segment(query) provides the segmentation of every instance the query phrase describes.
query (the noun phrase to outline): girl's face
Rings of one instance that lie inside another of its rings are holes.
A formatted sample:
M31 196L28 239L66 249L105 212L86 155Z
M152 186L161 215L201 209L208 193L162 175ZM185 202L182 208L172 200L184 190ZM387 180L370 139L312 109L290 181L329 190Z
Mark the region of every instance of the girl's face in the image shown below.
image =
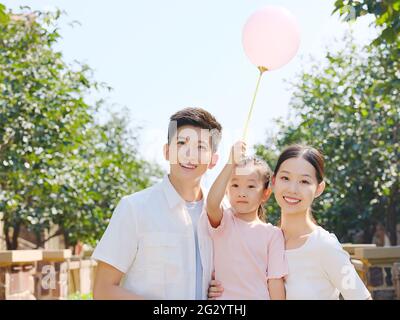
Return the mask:
M270 189L265 189L264 184L259 173L257 171L254 165L249 164L244 168L236 168L227 187L227 194L231 205L236 212L240 214L244 214L254 212L256 212L259 206L269 198L271 191Z
M302 213L307 212L315 198L322 194L325 186L325 182L318 183L315 169L308 161L301 157L299 158L291 158L286 160L282 163L276 176L272 177L272 187L274 192L275 198L283 213L289 214Z

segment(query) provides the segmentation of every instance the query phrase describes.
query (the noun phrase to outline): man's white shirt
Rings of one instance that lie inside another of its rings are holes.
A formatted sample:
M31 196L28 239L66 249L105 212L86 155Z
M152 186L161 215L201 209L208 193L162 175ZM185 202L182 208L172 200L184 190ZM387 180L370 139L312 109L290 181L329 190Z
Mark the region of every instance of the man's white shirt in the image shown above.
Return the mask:
M162 181L144 190L122 198L115 209L108 226L93 254L93 258L108 263L125 274L121 285L128 290L149 299L195 299L196 281L196 261L195 240L191 218L187 211L186 204L172 185L169 179L166 175ZM202 288L203 300L207 298L207 292L213 268L213 245L208 233L208 219L204 204L197 226L198 240L203 272ZM207 191L202 186L203 199L207 198Z

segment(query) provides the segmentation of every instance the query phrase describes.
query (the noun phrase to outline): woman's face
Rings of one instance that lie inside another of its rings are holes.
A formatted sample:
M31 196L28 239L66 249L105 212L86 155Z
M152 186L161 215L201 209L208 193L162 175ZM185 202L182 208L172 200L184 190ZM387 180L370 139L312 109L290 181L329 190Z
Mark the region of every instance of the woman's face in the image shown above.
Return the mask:
M302 213L307 212L315 198L319 196L323 191L325 186L325 182L318 183L315 169L306 159L299 157L301 158L291 158L286 160L282 163L276 176L273 177L272 181L272 185L275 198L283 213L289 214Z

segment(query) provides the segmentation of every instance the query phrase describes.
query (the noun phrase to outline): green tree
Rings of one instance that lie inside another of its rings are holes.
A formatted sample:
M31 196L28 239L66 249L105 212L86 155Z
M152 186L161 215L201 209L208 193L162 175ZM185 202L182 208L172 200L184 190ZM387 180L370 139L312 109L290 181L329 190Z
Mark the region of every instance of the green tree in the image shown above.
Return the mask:
M6 11L6 7L2 4L0 2L0 24L5 23L7 23L9 20L9 16Z
M57 23L60 16L60 11L55 13L33 12L16 15L12 13L0 25L0 210L3 216L7 248L15 250L18 246L18 236L22 226L35 233L37 246L41 246L53 236L64 234L67 244L75 244L79 239L94 242L104 229L117 200L123 195L147 187L155 176L159 175L159 170L137 157L136 145L129 142L134 138L128 131L127 123L114 115L104 126L95 122L95 112L103 106L101 102L89 106L84 97L94 90L103 90L105 86L93 80L90 67L78 63L70 65L63 61L62 54L53 48L59 37ZM57 232L44 238L44 231L54 224L59 226Z
M72 160L71 165L75 174L70 183L58 194L64 202L71 203L58 218L57 224L62 227L63 233L67 243L75 243L79 240L94 245L103 233L115 206L122 197L135 191L143 189L154 183L163 173L157 166L151 165L137 156L137 130L129 129L129 123L128 110L124 110L123 114L111 113L109 121L102 125L98 124L92 127L89 133L90 138L80 146L78 157Z
M400 75L399 60L393 56L399 46L396 42L390 45L358 48L348 36L345 49L335 53L327 53L324 61L313 61L309 70L301 73L296 81L292 83L294 92L290 105L295 114L290 121L278 120L280 130L278 136L264 145L257 146L257 152L273 165L277 156L264 150L282 150L285 146L295 143L309 144L322 150L326 159L326 174L327 188L323 196L316 201L314 212L319 222L337 233L343 241L350 241L349 230L362 229L365 236L364 241L371 241L370 223L374 220L385 221L389 229L391 242L396 243L395 227L400 207L399 191L400 147L399 137L400 127Z
M333 13L337 12L347 21L353 21L364 15L371 14L375 16L375 26L383 30L381 34L374 40L373 44L377 45L385 42L392 43L398 39L400 34L400 0L384 0L380 1L372 0L337 0L335 3L335 8Z

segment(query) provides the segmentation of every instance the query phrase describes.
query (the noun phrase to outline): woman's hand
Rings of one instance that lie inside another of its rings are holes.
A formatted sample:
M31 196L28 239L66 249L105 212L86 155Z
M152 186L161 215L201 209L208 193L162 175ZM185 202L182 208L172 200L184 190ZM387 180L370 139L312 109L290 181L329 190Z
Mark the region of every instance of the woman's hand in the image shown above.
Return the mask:
M222 285L219 281L215 280L215 272L213 272L212 275L212 279L210 282L209 288L208 291L208 296L209 300L216 300L214 299L221 296L224 289L223 289Z

